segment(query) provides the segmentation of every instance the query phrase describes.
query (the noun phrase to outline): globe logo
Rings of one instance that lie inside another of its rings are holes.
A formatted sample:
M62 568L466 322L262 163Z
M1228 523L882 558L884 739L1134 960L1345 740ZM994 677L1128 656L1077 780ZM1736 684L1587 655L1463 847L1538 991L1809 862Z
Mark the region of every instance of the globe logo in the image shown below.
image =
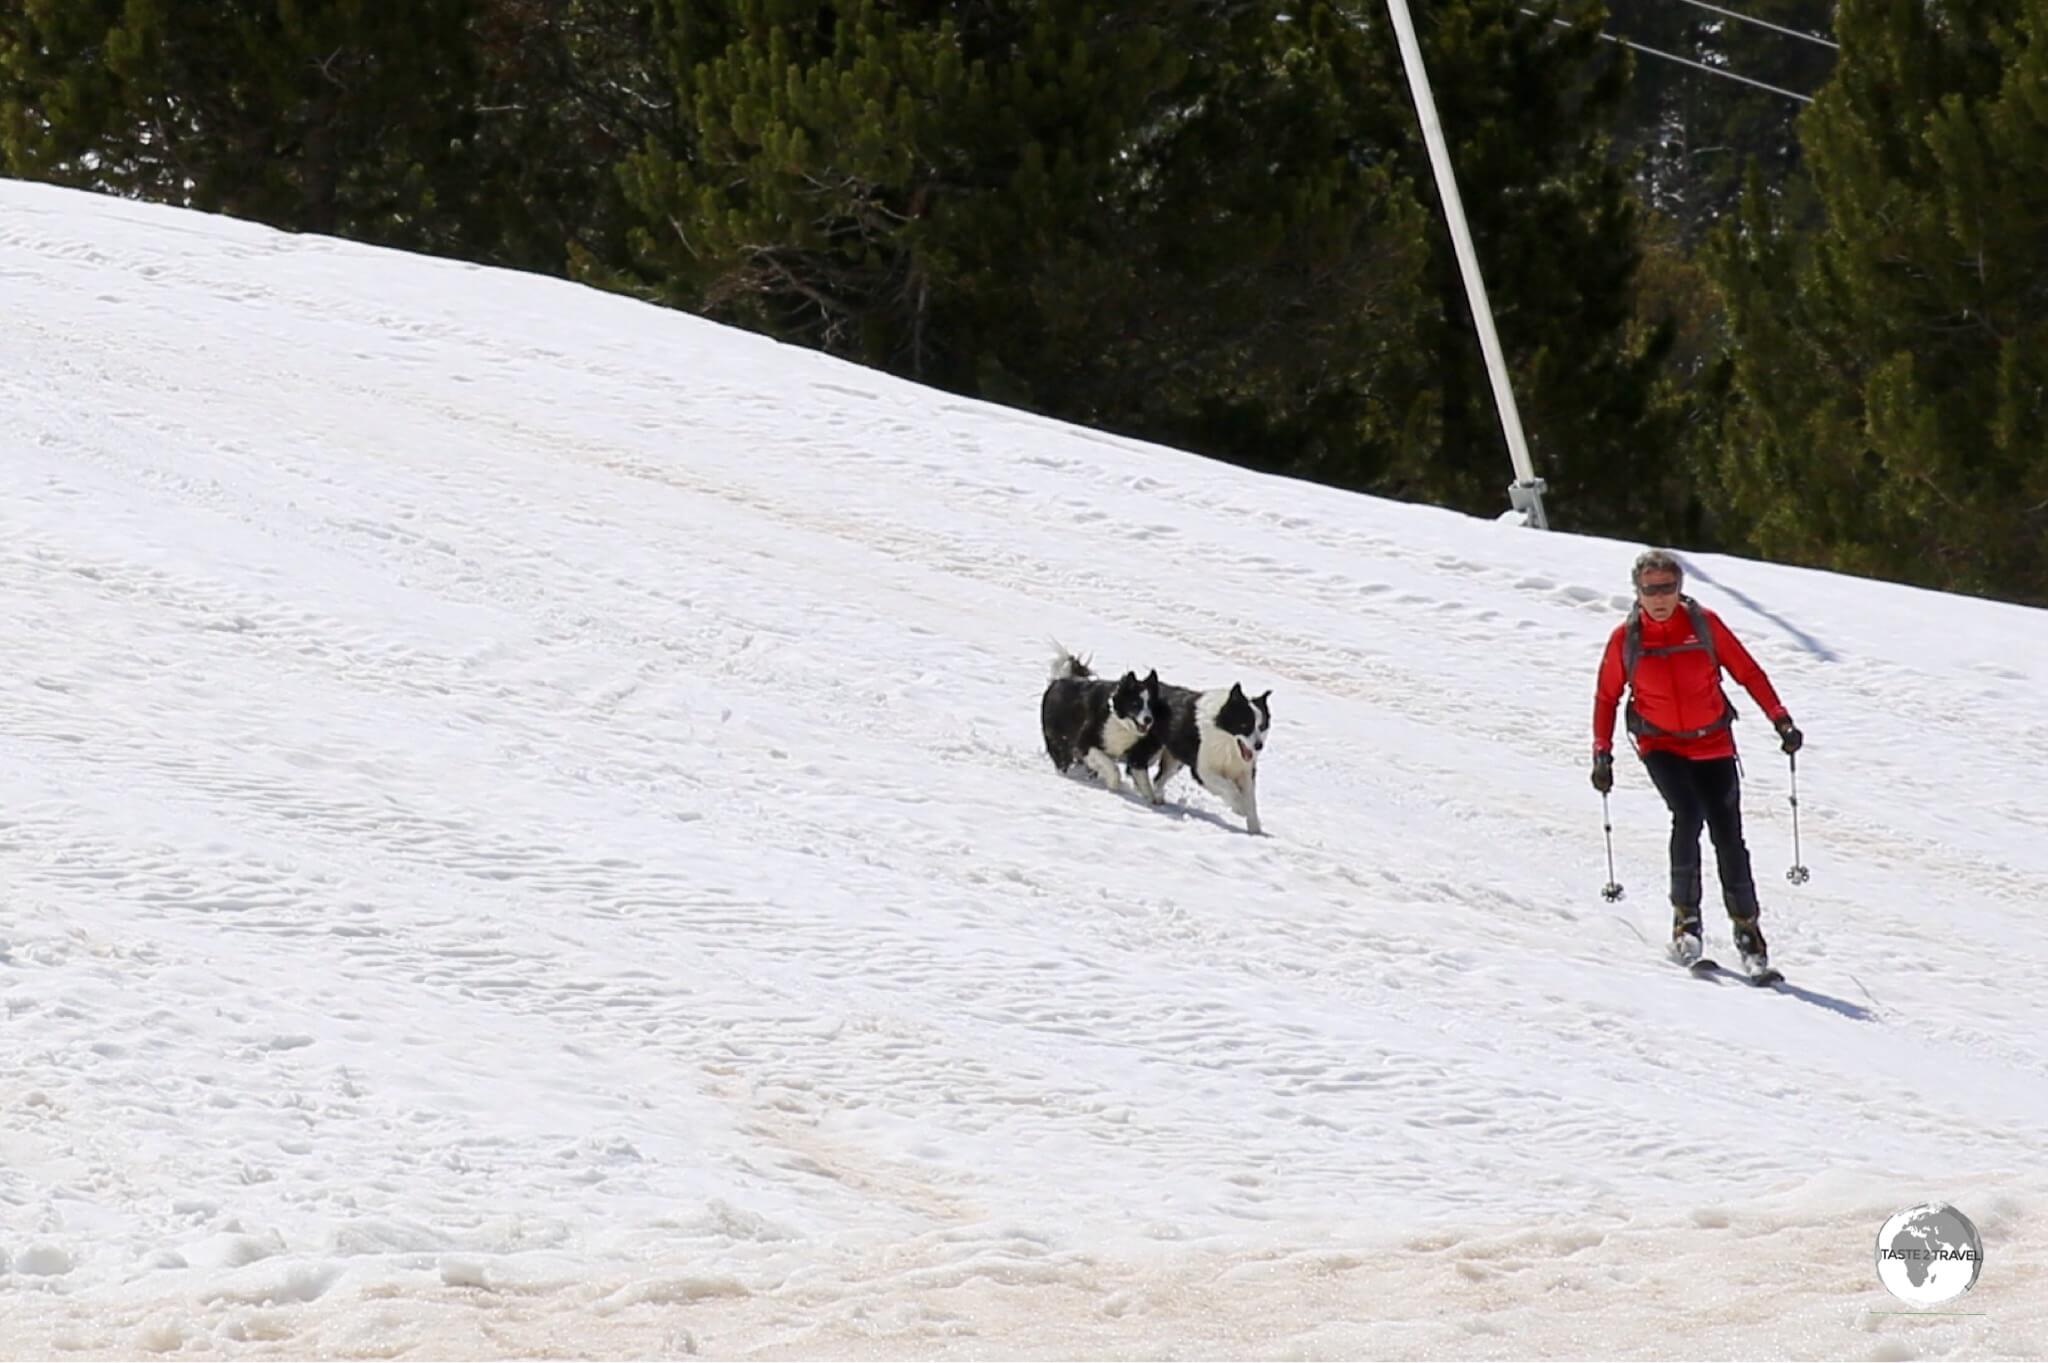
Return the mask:
M1903 1209L1884 1221L1877 1238L1876 1262L1879 1279L1895 1297L1913 1307L1932 1307L1956 1299L1975 1285L1983 1265L1982 1241L1976 1227L1960 1210L1946 1203L1932 1202Z

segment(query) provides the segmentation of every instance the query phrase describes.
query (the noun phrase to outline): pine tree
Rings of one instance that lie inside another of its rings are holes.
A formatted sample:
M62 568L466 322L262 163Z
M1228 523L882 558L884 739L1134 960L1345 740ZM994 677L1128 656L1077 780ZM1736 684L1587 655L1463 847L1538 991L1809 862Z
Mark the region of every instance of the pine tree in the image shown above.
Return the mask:
M1753 544L1766 554L1929 585L2048 602L2048 206L2041 167L2048 141L2048 10L2037 0L1989 0L1972 6L1931 8L1912 0L1844 0L1837 20L1844 49L1836 77L1803 120L1802 133L1827 227L1805 250L1761 191L1752 193L1741 230L1722 234L1715 259L1730 301L1738 400L1721 466L1729 502L1753 520Z
M1407 135L1365 34L1329 6L1304 6L1277 22L1272 12L1246 6L1204 41L1182 30L1172 45L1192 58L1187 74L1119 156L1108 192L1097 191L1083 230L1048 235L1030 284L1037 327L1016 339L1018 358L1037 391L1060 394L1062 414L1272 470L1351 487L1381 488L1429 423L1419 328L1427 323L1427 218L1393 151Z
M470 31L481 87L462 195L465 258L554 274L598 274L625 266L627 215L617 167L648 140L672 139L679 124L675 90L654 50L654 0L479 0Z
M1352 24L1335 21L1327 5L1190 5L1174 0L983 0L884 5L868 0L663 0L667 53L687 112L680 135L632 159L626 185L644 226L635 238L641 287L654 296L938 385L1244 460L1359 480L1387 461L1411 412L1420 224L1412 195L1363 123L1383 122L1381 91Z
M0 152L12 173L248 218L284 227L415 247L446 249L464 234L450 227L440 199L462 181L462 156L475 127L477 70L467 32L472 0L416 0L400 7L371 0L22 0L0 15Z
M1652 537L1703 549L1728 547L1732 529L1720 513L1713 472L1722 444L1731 378L1726 312L1718 286L1702 260L1705 236L1738 211L1745 177L1753 171L1787 223L1818 223L1819 214L1803 164L1796 119L1804 104L1780 90L1802 95L1819 89L1833 68L1833 50L1795 35L1831 36L1833 0L1750 0L1740 12L1779 28L1741 22L1716 9L1667 0L1657 4L1624 6L1610 17L1606 31L1656 51L1624 52L1611 45L1612 60L1631 67L1629 93L1619 113L1612 155L1628 171L1645 211L1639 235L1643 258L1636 275L1638 334L1647 338L1668 326L1671 346L1649 402L1661 425L1656 463L1638 470L1637 479L1660 481L1665 520L1646 524ZM1732 78L1740 75L1778 88L1768 91Z
M1790 95L1811 95L1825 83L1835 63L1831 48L1794 35L1831 38L1833 0L1748 0L1738 8L1745 17L1778 26L1741 22L1717 10L1672 0L1623 7L1609 20L1609 32L1669 55L1636 54L1628 96L1620 111L1614 150L1632 160L1639 193L1647 209L1676 223L1684 248L1694 249L1714 226L1736 212L1747 169L1754 163L1766 184L1796 196L1801 182L1801 149L1796 124L1803 105ZM1732 78L1737 75L1777 88L1769 91ZM1683 65L1675 57L1713 68L1709 71Z

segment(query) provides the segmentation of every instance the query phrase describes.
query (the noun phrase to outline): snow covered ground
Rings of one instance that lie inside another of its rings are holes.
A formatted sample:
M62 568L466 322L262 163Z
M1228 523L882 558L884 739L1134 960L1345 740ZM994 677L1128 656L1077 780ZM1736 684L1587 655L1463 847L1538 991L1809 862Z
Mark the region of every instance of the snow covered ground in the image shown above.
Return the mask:
M1623 902L1607 905L1599 801L1585 782L1592 677L1637 545L1525 530L1276 479L954 397L588 289L8 181L0 186L0 1356L785 1356L2039 1357L2048 1353L2048 806L2048 619L2040 612L1721 557L1694 558L1691 585L1753 648L1810 737L1799 773L1806 886L1793 888L1786 764L1744 695L1749 835L1786 993L1694 981L1662 962L1665 816L1633 758L1612 803ZM1053 637L1109 666L1275 691L1258 838L1182 776L1162 811L1052 773L1035 717ZM1874 1274L1875 1233L1889 1213L1931 1197L1956 1202L1985 1233L1983 1280L1948 1316L1905 1317Z

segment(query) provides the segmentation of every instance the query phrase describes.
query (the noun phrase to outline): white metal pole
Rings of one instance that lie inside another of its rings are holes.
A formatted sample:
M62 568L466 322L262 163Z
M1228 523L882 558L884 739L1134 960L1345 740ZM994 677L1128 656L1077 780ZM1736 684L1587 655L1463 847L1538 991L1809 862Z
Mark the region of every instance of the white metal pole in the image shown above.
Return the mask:
M1509 488L1511 506L1536 529L1548 528L1541 497L1546 485L1535 476L1454 176L1406 0L1387 0L1405 67L1490 378L1499 417L1517 478Z

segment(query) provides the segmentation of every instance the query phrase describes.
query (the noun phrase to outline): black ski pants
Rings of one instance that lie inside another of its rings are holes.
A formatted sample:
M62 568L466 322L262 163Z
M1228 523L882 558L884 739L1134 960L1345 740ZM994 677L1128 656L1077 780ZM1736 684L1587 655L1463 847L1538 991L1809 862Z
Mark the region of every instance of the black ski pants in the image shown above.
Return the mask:
M1695 760L1667 751L1652 751L1642 756L1650 777L1673 815L1670 848L1671 898L1674 906L1698 911L1702 901L1702 871L1700 837L1703 825L1712 836L1724 903L1731 919L1755 918L1759 911L1750 858L1741 827L1739 771L1735 757Z

